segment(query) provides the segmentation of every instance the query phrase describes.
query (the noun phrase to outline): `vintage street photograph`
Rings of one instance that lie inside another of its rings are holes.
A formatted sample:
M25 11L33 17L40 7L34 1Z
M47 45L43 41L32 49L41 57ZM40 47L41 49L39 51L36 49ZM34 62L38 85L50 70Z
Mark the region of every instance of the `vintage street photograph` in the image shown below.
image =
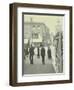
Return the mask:
M63 69L64 66L63 53L63 40L64 24L64 15L62 14L45 14L47 15L42 14L30 13L32 14L28 13L23 13L22 17L23 21L22 25L23 31L22 36L23 34L23 40L24 44L22 50L23 50L23 54L22 69L22 75L39 74L52 74L61 73L61 75L64 71L64 67Z

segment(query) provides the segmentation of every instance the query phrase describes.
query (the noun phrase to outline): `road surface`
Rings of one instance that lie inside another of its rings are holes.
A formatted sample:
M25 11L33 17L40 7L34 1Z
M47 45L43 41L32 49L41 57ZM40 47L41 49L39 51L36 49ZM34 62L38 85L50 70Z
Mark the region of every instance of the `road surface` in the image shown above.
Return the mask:
M40 56L40 58L37 58L37 55L34 55L34 61L33 59L34 64L30 64L29 56L25 58L27 59L24 60L24 72L22 73L27 74L42 74L51 73L55 73L55 71L52 63L52 59L49 60L46 55L45 60L45 64L42 64L42 60Z

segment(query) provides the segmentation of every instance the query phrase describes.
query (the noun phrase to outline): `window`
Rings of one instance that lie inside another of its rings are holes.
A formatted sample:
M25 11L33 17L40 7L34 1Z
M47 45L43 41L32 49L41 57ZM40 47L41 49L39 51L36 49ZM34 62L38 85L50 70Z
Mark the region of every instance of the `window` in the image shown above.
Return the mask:
M38 39L38 33L33 33L32 35L33 39Z

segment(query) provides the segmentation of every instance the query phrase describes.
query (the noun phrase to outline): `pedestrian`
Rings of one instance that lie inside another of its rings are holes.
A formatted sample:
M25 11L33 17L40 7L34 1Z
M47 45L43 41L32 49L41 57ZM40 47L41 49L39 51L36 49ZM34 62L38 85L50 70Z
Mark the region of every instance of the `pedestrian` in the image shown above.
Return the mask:
M48 57L49 61L51 58L51 50L49 46L47 51Z
M29 48L25 46L24 51L24 59L26 60L28 56L29 52L28 49Z
M30 50L29 48L30 58L30 64L33 64L33 60L34 52L34 48L31 44Z
M28 47L26 47L25 50L25 54L28 58L29 51L28 53Z
M45 49L42 45L41 51L42 63L43 64L45 64Z
M38 46L37 49L37 57L40 58L40 50Z

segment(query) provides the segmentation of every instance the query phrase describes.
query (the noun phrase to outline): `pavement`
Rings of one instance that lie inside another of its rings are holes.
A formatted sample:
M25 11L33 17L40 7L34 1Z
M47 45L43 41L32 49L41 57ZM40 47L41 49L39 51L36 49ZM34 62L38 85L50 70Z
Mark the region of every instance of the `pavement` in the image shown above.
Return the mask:
M55 73L55 71L52 63L52 59L48 59L47 55L45 58L45 64L42 64L42 58L40 57L41 58L37 58L37 55L34 55L34 61L33 59L34 64L30 64L29 56L25 58L27 59L24 59L24 72L22 73L27 74L42 74L51 73Z

